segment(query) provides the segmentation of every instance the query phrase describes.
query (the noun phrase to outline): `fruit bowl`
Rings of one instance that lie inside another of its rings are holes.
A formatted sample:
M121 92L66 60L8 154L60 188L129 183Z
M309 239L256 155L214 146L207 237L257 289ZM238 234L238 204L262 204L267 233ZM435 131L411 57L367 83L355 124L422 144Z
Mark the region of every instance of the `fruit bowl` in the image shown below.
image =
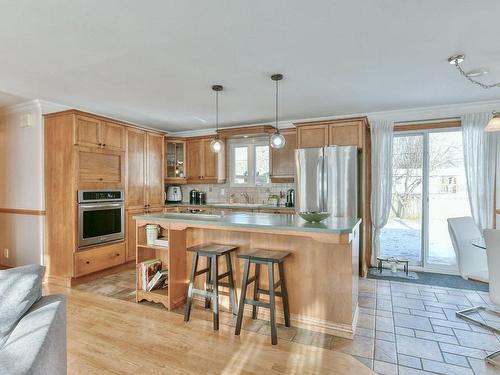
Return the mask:
M316 223L318 223L327 218L331 215L327 212L299 212L298 215L305 220L309 222Z

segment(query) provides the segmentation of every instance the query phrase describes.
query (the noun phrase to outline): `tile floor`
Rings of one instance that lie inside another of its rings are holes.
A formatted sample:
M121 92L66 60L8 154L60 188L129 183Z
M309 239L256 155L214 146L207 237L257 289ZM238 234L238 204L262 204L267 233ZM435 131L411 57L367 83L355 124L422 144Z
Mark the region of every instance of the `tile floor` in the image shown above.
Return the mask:
M487 354L500 349L500 337L475 325L469 324L455 317L455 311L478 304L490 304L488 293L468 290L464 290L371 279L360 279L359 302L360 309L357 332L353 340L341 338L297 328L280 326L277 333L281 339L343 352L352 355L379 374L419 375L428 374L485 375L500 374L499 370L485 363L483 359ZM79 290L97 293L133 302L135 298L134 286L135 278L134 269L123 273L108 276L77 286ZM253 321L248 318L243 321L243 329L269 335L269 324L265 321L259 320ZM211 320L210 311L195 307L191 318ZM229 313L221 312L220 323L234 326L236 318ZM500 318L484 314L478 318L500 325ZM142 301L141 304L157 308L164 308L159 305ZM182 314L184 309L180 308L173 312Z

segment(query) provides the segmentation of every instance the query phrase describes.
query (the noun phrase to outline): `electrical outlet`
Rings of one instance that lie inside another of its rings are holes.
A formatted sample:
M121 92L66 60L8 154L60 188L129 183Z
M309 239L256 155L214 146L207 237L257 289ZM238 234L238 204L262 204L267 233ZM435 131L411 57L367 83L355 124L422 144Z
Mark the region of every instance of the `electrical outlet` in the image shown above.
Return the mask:
M8 248L4 248L4 258L8 259L9 257L9 250Z

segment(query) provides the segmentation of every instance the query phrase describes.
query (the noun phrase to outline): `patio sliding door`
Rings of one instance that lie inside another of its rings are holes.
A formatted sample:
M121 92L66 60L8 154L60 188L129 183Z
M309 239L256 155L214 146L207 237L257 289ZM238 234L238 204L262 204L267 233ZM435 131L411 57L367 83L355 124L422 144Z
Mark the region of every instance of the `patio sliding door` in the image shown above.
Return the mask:
M428 131L416 133L395 133L393 144L393 180L391 213L388 223L381 233L381 256L409 259L411 265L421 267L425 270L447 272L455 272L457 268L455 255L448 231L447 219L451 217L470 216L470 212L463 160L462 135L459 128L450 130Z

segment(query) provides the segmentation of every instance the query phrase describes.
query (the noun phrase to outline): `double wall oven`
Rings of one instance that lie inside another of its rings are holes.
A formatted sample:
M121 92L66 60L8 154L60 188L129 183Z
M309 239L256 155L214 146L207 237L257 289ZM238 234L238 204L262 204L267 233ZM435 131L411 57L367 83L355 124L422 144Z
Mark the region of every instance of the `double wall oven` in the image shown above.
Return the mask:
M95 245L122 240L124 239L124 225L125 221L124 202L124 194L122 190L80 190L78 193L78 247L82 248Z

